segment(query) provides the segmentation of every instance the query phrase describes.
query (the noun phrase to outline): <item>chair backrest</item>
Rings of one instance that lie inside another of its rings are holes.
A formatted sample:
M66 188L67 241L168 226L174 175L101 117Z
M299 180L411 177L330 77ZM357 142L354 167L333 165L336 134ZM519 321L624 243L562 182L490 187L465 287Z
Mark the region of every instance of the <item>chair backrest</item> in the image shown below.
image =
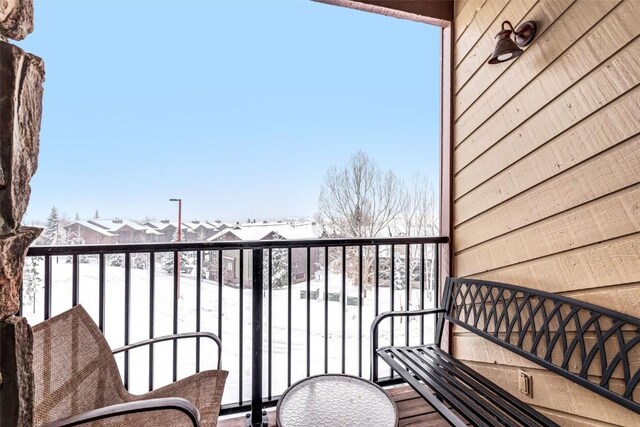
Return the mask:
M124 388L117 365L109 346L100 330L92 319L82 307L79 305L67 311L35 326L33 330L34 345L33 350L33 360L35 387L35 412L34 417L35 425L39 425L75 414L108 405L122 402L128 394Z
M470 279L448 278L445 287L443 305L446 310L445 319L479 335L630 409L640 413L640 319L580 301L550 293L499 283Z

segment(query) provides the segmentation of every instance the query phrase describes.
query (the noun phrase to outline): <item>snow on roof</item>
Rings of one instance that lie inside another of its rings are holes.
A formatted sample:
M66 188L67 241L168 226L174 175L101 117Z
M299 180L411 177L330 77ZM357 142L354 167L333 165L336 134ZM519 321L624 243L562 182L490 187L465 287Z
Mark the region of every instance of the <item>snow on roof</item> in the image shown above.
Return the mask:
M202 227L206 229L214 230L218 228L218 227L205 221L204 222L200 221L191 221L184 224L186 225L194 230L200 227Z
M148 228L135 222L130 220L122 219L93 219L86 222L91 223L99 227L101 227L111 232L116 232L120 229L126 226L138 231L143 231Z
M264 232L260 229L257 234L254 230L242 229L227 228L215 234L207 240L209 241L226 240L221 238L228 235L233 235L239 240L247 241L252 240L261 240L265 237L268 232Z
M158 230L163 230L170 226L177 228L178 223L176 222L178 221L151 221L153 222L148 222L144 224L144 226L148 226ZM191 229L193 228L188 225L188 223L182 223L182 228L185 229Z
M117 236L103 227L99 226L88 221L81 220L77 220L65 226L64 229L68 229L74 226L78 226L79 225L92 230L101 234L105 236L112 237Z
M162 235L164 234L152 228L146 228L145 233L145 234L152 235Z
M266 238L271 238L274 233L287 240L298 239L318 239L319 235L312 223L293 224L285 223L252 223L250 224L244 224L239 227L225 229L217 233L207 240L212 241L220 240L225 235L231 234L240 240L246 241L263 240Z
M154 229L163 230L169 226L174 224L169 222L159 221L151 221L153 222L148 222L144 224L146 226L154 228Z
M320 237L320 231L314 224L310 223L303 223L301 224L287 224L287 227L278 228L278 233L283 237L288 240L299 239L316 239Z
M211 224L218 228L223 226L226 227L233 227L237 224L235 224L228 222L224 222L217 220L209 223Z

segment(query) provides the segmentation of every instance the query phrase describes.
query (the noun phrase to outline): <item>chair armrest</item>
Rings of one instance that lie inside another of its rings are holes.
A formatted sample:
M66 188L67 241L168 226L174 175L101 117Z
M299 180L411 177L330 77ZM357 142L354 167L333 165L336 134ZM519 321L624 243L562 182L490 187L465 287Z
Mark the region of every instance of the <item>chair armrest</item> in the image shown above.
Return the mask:
M221 369L221 365L222 343L218 336L209 332L191 332L187 333L182 333L162 336L145 340L131 344L112 350L112 353L115 354L133 349L138 347L145 346L160 342L169 341L176 341L180 339L191 338L208 338L213 340L218 345L218 365L217 369Z
M378 327L380 322L385 319L391 317L400 317L423 316L427 315L445 313L447 309L441 308L434 308L432 309L428 309L404 311L390 311L379 314L373 321L371 327L371 373L371 380L375 382L377 379L377 375L378 360L376 350L378 347Z
M75 426L107 418L136 413L166 410L176 410L181 412L188 416L193 426L200 427L200 416L195 406L186 399L172 397L170 398L159 398L123 403L92 410L46 424L42 427L68 427Z

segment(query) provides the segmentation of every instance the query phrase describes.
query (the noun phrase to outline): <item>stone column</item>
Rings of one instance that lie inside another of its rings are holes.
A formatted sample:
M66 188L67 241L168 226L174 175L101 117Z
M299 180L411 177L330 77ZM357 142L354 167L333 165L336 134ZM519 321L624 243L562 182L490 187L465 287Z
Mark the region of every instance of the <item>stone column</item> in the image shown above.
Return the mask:
M2 427L29 426L33 424L33 401L32 334L26 319L15 316L19 308L24 261L28 246L40 235L41 229L20 226L30 198L30 180L37 168L42 100L42 86L44 79L44 66L42 60L9 43L7 39L21 40L33 30L33 0L0 0L0 376L0 419Z

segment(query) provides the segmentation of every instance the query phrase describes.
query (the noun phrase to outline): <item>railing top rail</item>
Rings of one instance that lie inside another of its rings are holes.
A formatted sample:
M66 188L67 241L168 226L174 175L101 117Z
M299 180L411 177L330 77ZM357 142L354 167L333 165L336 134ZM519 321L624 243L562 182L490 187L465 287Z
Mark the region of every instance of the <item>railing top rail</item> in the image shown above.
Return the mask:
M346 238L312 239L272 240L246 241L224 241L202 242L114 244L102 245L69 245L47 246L33 246L29 248L27 256L88 254L143 253L181 251L214 250L223 250L285 248L325 247L391 245L412 244L445 244L449 242L449 238L445 236L435 236L431 237L396 237L374 238Z

